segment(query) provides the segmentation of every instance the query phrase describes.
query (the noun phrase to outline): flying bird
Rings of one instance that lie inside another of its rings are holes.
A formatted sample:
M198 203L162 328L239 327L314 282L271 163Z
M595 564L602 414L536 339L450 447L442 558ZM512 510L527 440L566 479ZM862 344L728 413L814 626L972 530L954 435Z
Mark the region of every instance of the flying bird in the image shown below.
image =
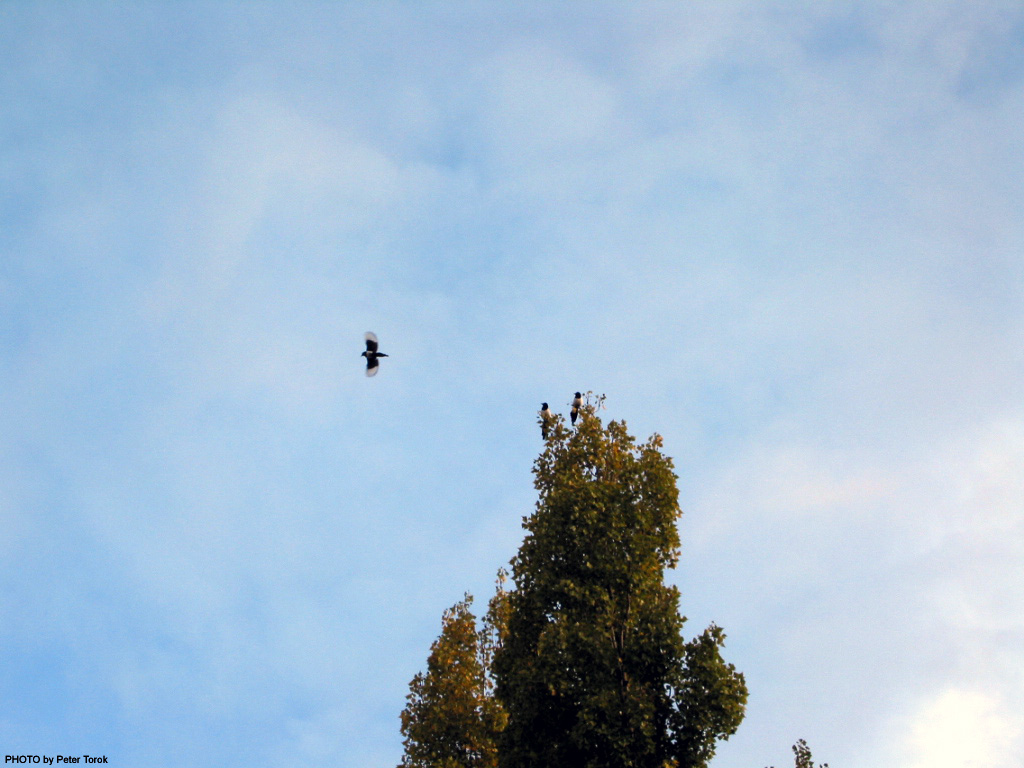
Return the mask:
M548 403L544 402L542 405L542 409L540 412L542 438L546 440L548 436L550 422L553 417L553 413L549 410Z
M583 403L581 393L577 391L575 393L570 414L571 422L574 426L580 413L580 409Z
M365 332L365 338L366 350L360 355L366 358L366 376L375 376L379 369L379 365L378 358L385 357L389 355L378 352L378 340L375 334L371 332Z

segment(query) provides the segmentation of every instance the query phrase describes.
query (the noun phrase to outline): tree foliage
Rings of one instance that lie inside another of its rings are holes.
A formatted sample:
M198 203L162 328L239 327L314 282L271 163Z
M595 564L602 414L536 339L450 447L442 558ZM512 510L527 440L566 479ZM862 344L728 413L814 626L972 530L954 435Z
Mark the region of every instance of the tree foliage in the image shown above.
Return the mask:
M471 611L472 598L467 595L464 599L443 613L441 634L431 647L426 672L417 674L411 682L406 707L401 716L401 728L406 748L400 768L494 768L497 764L497 737L504 723L504 712L493 696L491 682L487 672L497 630L488 623L478 633L475 617Z
M512 564L513 589L506 589L503 571L480 632L470 611L470 596L444 613L441 635L432 646L426 672L414 677L402 719L405 750L402 768L534 768L538 766L570 766L582 768L703 768L714 754L716 743L734 734L743 717L748 692L743 676L721 658L725 635L715 624L688 643L683 640L678 589L664 583L665 569L675 567L679 556L677 477L657 435L638 445L622 422L602 423L590 405L583 407L577 429L570 429L561 417L549 418L544 450L534 464L534 482L539 496L534 514L524 519L526 536Z
M715 742L734 733L743 716L747 693L744 678L718 654L725 635L714 625L690 644L683 643L678 589L663 584L664 569L674 567L678 558L678 494L672 461L662 453L659 435L638 446L622 422L603 423L587 408L577 430L570 430L559 416L551 422L545 449L534 465L535 483L539 496L535 513L523 522L528 534L511 566L515 589L507 594L507 635L493 657L496 692L509 717L498 749L502 768L551 765L621 768L699 768L714 754Z
M801 739L792 747L795 757L795 768L816 768L812 758L812 754L805 740ZM826 762L816 767L818 768L830 768Z

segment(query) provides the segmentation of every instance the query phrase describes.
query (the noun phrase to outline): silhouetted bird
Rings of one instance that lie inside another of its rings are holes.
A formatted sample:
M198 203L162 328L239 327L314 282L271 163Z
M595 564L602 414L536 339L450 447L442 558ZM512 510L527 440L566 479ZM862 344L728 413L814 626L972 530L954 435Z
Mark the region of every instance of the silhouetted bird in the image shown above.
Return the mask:
M572 402L572 406L570 414L571 422L574 426L580 413L580 409L583 403L581 392L575 392L574 398Z
M365 336L366 350L360 355L366 358L366 376L372 376L376 375L379 369L379 365L378 358L389 356L383 353L378 352L378 340L374 333L370 332L366 332Z
M542 410L540 410L542 438L546 440L548 436L549 426L550 422L553 417L553 413L549 410L548 403L544 402L542 405Z

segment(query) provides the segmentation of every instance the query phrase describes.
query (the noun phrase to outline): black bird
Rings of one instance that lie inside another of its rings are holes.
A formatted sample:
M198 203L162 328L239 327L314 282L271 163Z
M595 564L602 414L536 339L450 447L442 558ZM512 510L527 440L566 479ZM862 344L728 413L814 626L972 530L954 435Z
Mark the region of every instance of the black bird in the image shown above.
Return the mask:
M580 413L580 409L583 403L581 392L575 392L574 398L572 402L572 406L570 414L571 422L574 426Z
M366 358L366 376L372 376L376 375L379 369L379 365L378 358L385 357L389 355L378 352L378 340L375 334L371 332L366 332L365 336L366 350L360 355Z
M542 405L542 410L540 411L541 423L542 438L546 440L548 436L549 427L550 421L553 417L553 413L549 410L548 403L544 402Z

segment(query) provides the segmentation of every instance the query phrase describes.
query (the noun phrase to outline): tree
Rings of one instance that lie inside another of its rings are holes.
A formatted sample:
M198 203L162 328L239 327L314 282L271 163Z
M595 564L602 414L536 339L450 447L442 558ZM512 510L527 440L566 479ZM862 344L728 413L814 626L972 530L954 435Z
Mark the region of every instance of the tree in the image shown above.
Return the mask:
M812 758L811 752L805 740L801 739L792 747L795 757L795 768L815 768ZM829 768L828 763L819 764L818 768Z
M443 613L441 634L431 647L426 673L418 673L411 682L405 710L400 714L405 751L400 768L494 768L497 764L497 737L504 723L504 714L499 703L494 699L488 670L496 629L487 622L481 631L477 631L475 617L471 611L472 597L466 594L465 599ZM499 582L499 595L492 603L499 601L502 590Z
M602 425L593 407L587 407L577 430L570 430L560 416L550 420L545 449L533 466L539 498L534 514L523 520L527 535L511 566L515 588L504 596L506 631L493 656L494 689L509 718L498 745L501 768L570 765L585 768L703 768L714 753L716 741L734 734L744 714L747 691L744 678L719 655L725 635L714 625L689 644L683 642L678 589L663 583L664 570L675 566L679 556L677 487L671 459L663 455L659 435L638 446L621 421Z

